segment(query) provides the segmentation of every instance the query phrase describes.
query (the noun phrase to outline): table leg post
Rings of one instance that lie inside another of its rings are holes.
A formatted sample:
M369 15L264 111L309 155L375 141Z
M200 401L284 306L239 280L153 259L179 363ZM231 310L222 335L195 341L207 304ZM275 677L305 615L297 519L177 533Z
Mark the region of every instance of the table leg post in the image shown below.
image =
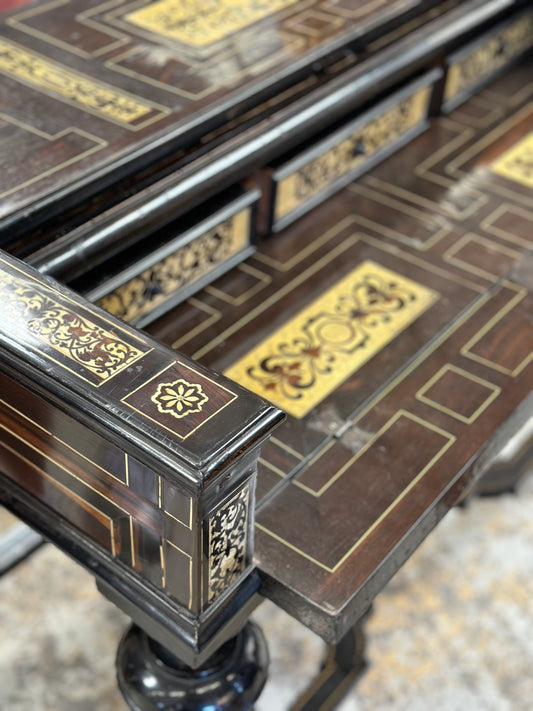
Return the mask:
M248 622L239 634L227 642L201 666L195 669L184 664L174 655L134 624L128 629L120 643L117 654L117 676L120 689L129 707L134 711L210 711L247 711L252 709L266 681L268 664L268 652L263 633L255 624Z
M362 619L358 621L338 643L330 645L320 672L307 689L291 708L291 711L330 711L339 703L355 680L359 677L366 667L366 661L364 656L365 646L365 638Z
M476 463L478 479L475 489L476 493L482 495L495 495L514 492L520 480L527 472L531 470L533 458L533 419L531 415L533 408L533 393L531 393L500 428Z

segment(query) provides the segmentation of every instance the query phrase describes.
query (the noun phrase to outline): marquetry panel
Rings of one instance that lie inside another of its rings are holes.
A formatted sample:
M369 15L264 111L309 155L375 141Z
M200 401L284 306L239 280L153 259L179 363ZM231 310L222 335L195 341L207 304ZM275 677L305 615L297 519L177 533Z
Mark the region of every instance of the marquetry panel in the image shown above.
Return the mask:
M189 615L199 615L226 591L246 582L251 560L249 508L253 506L258 447L268 431L281 419L281 413L241 388L185 358L176 358L171 351L94 307L69 290L3 253L0 257L0 294L4 307L0 328L0 477L7 477L6 490L15 490L18 501L47 517L51 538L62 526L67 533L59 536L67 551L75 539L74 554L83 564L112 570L115 563L126 567L138 590L146 582L167 593ZM229 537L226 527L238 508L238 537Z
M47 94L51 92L62 100L76 107L125 126L135 128L141 127L147 123L151 123L170 111L164 107L157 107L152 103L105 84L86 75L69 69L65 66L50 60L7 39L0 39L0 72L37 90Z
M207 557L208 577L207 604L212 603L242 574L251 561L250 554L250 545L248 540L249 528L250 500L251 496L250 484L247 484L222 504L216 511L211 513L208 523Z
M199 298L213 306L218 302L221 314L216 331L202 330L186 341L182 340L180 346L284 408L293 416L262 449L258 494L259 498L295 469L329 436L342 429L346 418L378 388L382 387L404 361L412 358L427 339L438 334L453 313L457 316L479 293L478 287L466 279L435 269L431 261L415 259L406 250L388 252L382 239L358 234L359 227L356 220L344 218L337 227L324 234L318 224L314 232L306 224L292 245L292 257L283 252L283 242L270 241L254 259L270 277L270 285L244 303L231 304L218 293L224 282L229 289L229 275L216 284L217 290L209 289ZM324 348L324 342L309 348L308 340L331 311L333 325L342 324L359 336L352 353L336 344L336 348ZM394 284L393 289L379 289L376 281L363 282L359 308L348 309L355 294L344 285L354 286L358 275L368 277L370 265L388 283ZM190 310L185 307L172 312L172 321L163 318L156 325L171 338L173 333L179 333ZM268 361L267 349L272 345L282 348ZM234 291L241 282L240 274L233 272ZM349 311L336 313L336 300ZM322 302L324 298L334 299L327 310ZM324 349L318 358L311 354L318 349Z
M523 62L481 94L486 115L464 103L458 111L435 120L427 132L273 238L265 239L244 265L265 275L261 290L253 292L248 274L237 268L159 321L150 329L204 362L248 384L263 366L271 367L271 376L295 384L302 375L301 365L289 370L291 346L304 353L308 332L336 307L320 301L367 264L379 265L400 287L403 278L438 296L404 328L395 332L393 319L382 324L391 335L375 353L370 338L364 347L369 359L353 372L347 366L348 356L324 364L339 374L339 381L302 415L284 404L290 416L260 453L255 559L267 581L268 595L329 640L344 632L349 620L363 613L372 597L441 517L472 484L472 465L482 448L533 387L533 346L530 243L533 202L530 189L495 172L493 164L531 133L531 63ZM282 363L264 350L272 345L286 357ZM310 325L305 332L299 317L304 315ZM379 309L379 289L374 290L375 306Z
M67 371L97 386L105 382L133 364L145 355L150 349L143 345L142 340L113 326L103 318L85 308L78 308L71 299L54 288L44 288L36 279L10 265L4 258L0 257L2 276L0 283L0 296L4 305L0 331L10 338L16 330L18 340L23 342L31 349L59 365Z
M394 147L424 130L432 89L427 84L437 77L433 76L394 95L365 114L351 121L348 125L304 151L275 170L272 176L273 188L271 228L276 231L347 183L357 175L370 168Z
M158 373L149 380L123 398L123 402L138 413L141 417L156 424L161 427L168 430L181 439L185 439L195 432L237 398L236 392L222 386L213 391L214 381L197 370L182 363L175 363Z
M220 594L237 582L249 567L251 560L249 507L253 497L249 481L202 521L198 520L197 499L178 484L173 484L76 421L57 410L52 410L46 402L0 373L0 389L6 399L0 399L0 471L63 520L74 527L105 551L112 559L132 569L144 579L170 595L177 603L196 613L216 600ZM208 537L205 560L198 554L203 537ZM47 430L40 422L48 424L51 429Z
M435 497L440 498L443 513L460 493L461 487L448 497L442 494L485 443L488 426L493 433L531 388L533 372L515 373L511 382L507 376L460 358L460 345L469 332L477 331L488 316L478 307L437 347L421 355L414 369L407 369L352 420L345 423L344 430L330 441L260 509L257 520L257 558L260 566L270 579L280 583L274 596L287 605L286 589L294 596L290 611L305 618L308 603L316 605L313 622L305 621L318 631L328 618L332 627L348 613L348 602L361 584L372 588L372 580L382 576L372 568L376 547L384 564L382 572L386 579L395 566L399 552L396 547L431 506ZM520 336L506 334L520 345ZM294 516L298 519L298 527L291 525ZM453 354L453 365L444 361Z
M353 271L240 360L224 372L227 376L266 398L295 417L304 417L321 401L407 327L438 298L438 294L374 262L365 261Z
M118 274L90 289L85 295L104 309L123 320L141 326L178 303L244 258L253 250L253 240L254 232L253 219L255 212L253 205L242 207L248 203L253 203L257 196L256 191L249 191L248 195L231 203L208 219L200 221L191 230L170 239L163 245L150 251L143 259L140 255L130 267L119 268ZM90 275L84 278L84 283L93 281ZM155 237L149 241L154 244Z
M511 21L492 31L481 40L477 40L469 46L461 50L454 56L450 57L443 98L447 109L453 108L466 99L473 90L533 46L533 14L529 12L521 15Z
M4 114L13 125L25 125L54 138L39 148L43 159L31 169L25 160L11 166L10 186L12 201L2 204L1 215L10 215L64 191L75 202L78 181L90 183L105 174L108 182L117 164L128 154L136 157L132 172L155 162L148 147L151 141L168 143L166 154L191 144L190 129L198 136L198 118L203 110L209 118L203 135L223 127L234 107L266 88L272 95L281 76L286 77L295 62L312 74L311 64L352 39L354 21L361 37L379 25L383 17L394 24L419 5L415 0L384 2L361 0L349 7L332 0L271 0L261 3L228 1L207 7L182 0L126 1L47 0L43 2L24 3L11 1L0 8L0 92ZM21 134L6 147L2 161L23 154L29 137Z
M2 473L9 477L102 547L112 557L135 570L159 588L164 588L181 604L189 606L193 590L187 581L186 590L182 581L174 585L174 578L165 580L165 548L178 546L192 555L193 541L191 496L165 482L163 498L161 491L161 481L158 475L108 441L103 440L89 429L58 411L51 412L49 406L37 395L31 394L5 376L0 375L4 398L0 399L0 457ZM186 521L176 528L173 522L180 514ZM49 424L50 432L36 421Z
M184 0L157 0L156 2L145 5L125 16L126 21L157 34L165 36L187 45L202 47L224 39L233 33L242 30L255 22L294 4L297 0L271 0L264 4L240 2L236 0L227 0L214 7L204 7L188 3Z

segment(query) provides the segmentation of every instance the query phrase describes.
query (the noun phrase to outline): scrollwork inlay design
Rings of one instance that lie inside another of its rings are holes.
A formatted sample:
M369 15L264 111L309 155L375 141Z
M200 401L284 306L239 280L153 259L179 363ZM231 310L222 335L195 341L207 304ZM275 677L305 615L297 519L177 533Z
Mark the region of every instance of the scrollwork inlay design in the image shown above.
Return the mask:
M200 48L222 39L231 33L244 29L245 27L297 2L296 0L217 0L206 3L192 3L187 0L159 0L127 15L127 21L160 35L166 36L185 44Z
M336 306L332 311L318 313L310 317L293 340L287 343L279 343L276 352L248 370L249 377L261 383L266 393L278 390L284 398L297 399L302 397L301 391L312 388L320 376L331 372L339 359L356 351L368 347L373 331L392 321L394 313L405 309L417 296L407 288L376 273L364 275L360 282L354 285L351 292L339 295Z
M119 338L114 334L56 301L28 281L22 280L3 272L0 281L0 297L2 301L2 319L25 327L28 332L70 360L80 365L103 381L109 378L141 356L142 352Z
M246 567L246 550L250 488L246 486L217 511L209 520L209 576L208 603L212 602L237 579Z
M104 309L126 321L133 321L150 312L182 289L189 286L238 253L248 242L248 232L243 229L241 215L245 213L238 213L175 251L103 297L98 303Z
M451 99L467 89L474 86L478 82L494 73L533 45L533 16L525 16L503 29L469 54L465 58L450 66L445 89L445 100Z
M388 344L434 303L438 296L436 292L371 260L365 260L359 266L290 319L225 371L225 375L280 407L293 417L304 417L337 388L351 375Z

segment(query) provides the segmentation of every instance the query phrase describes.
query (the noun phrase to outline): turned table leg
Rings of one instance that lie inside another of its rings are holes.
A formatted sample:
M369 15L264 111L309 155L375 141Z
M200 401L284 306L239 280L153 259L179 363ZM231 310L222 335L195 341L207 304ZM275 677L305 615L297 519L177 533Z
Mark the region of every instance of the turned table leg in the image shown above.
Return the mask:
M268 664L268 652L265 639L260 629L250 621L237 636L227 642L200 667L195 669L184 664L174 655L151 638L136 625L132 625L121 640L117 655L117 675L119 686L126 701L133 711L243 711L251 710L266 681Z

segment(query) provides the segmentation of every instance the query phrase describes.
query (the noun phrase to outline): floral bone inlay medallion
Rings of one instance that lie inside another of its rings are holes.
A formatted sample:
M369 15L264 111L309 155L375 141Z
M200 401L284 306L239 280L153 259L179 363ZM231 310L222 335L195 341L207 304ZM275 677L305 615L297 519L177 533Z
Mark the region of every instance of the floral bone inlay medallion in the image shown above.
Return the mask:
M151 399L156 405L159 412L163 414L169 414L177 418L182 418L192 413L200 412L203 406L209 399L203 391L201 385L197 384L192 384L183 379L179 379L169 383L160 383Z

